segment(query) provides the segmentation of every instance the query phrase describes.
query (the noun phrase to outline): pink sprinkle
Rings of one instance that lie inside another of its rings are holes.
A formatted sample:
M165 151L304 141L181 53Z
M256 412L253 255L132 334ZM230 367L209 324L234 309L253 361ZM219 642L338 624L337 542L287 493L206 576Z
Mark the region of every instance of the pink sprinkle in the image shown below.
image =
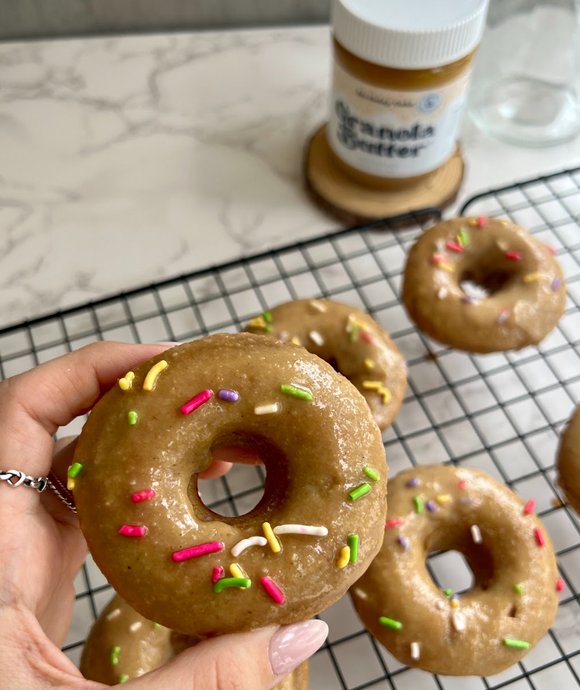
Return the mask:
M518 261L522 258L520 253L513 251L507 251L505 254L506 258L511 260Z
M275 603L279 605L283 604L285 600L285 596L279 588L270 577L263 577L259 580L261 584L265 590Z
M172 561L179 562L200 556L221 551L224 547L223 542L210 542L172 553Z
M525 505L524 510L524 514L526 515L530 515L533 511L537 502L534 499L530 499Z
M480 216L477 220L477 226L481 228L485 227L486 226L488 222L488 218L484 216Z
M143 526L122 525L119 529L117 533L124 536L133 537L144 537L147 533L147 528Z
M138 503L144 501L152 500L155 496L155 491L151 489L140 491L133 493L131 498L134 503Z
M551 254L555 255L556 253L556 248L549 244L546 244L546 247Z
M534 527L534 532L535 536L538 546L542 547L546 544L544 536L540 528L536 527L535 529Z
M565 584L563 580L564 579L558 578L556 581L556 591L560 592L564 590Z
M431 262L434 264L440 264L445 262L445 258L444 257L440 255L434 254L431 258Z
M214 584L225 576L224 568L220 566L214 566L211 579L212 583L213 584Z
M460 480L457 484L457 486L461 489L465 489L467 485L467 480Z
M398 519L387 520L385 524L385 529L389 529L401 525L404 521L400 518L396 518Z
M372 338L368 333L363 330L361 330L359 334L359 338L370 344L374 342Z
M454 242L450 241L449 240L446 244L446 245L448 249L457 253L463 253L464 249L458 244Z
M202 392L183 405L180 409L183 414L187 415L194 411L203 404L210 400L213 395L213 391L208 389Z

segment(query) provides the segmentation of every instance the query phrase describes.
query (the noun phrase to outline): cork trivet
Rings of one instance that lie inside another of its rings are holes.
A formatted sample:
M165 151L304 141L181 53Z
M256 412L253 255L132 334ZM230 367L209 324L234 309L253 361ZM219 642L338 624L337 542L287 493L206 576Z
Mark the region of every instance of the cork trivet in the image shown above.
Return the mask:
M464 162L458 147L451 159L431 175L414 186L401 190L381 190L361 186L333 165L325 131L327 125L323 125L314 134L307 144L305 159L305 177L307 191L319 207L345 224L352 225L378 219L392 217L425 209L442 209L455 200L464 175ZM418 217L398 225L412 224L424 218ZM427 217L431 214L423 214Z

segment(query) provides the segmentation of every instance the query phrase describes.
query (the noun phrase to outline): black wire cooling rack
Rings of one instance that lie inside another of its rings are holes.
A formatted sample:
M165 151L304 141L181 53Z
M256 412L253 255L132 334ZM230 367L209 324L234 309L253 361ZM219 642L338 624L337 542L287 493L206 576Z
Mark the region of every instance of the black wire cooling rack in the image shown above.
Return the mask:
M409 388L400 414L383 438L392 475L408 466L439 462L478 467L505 482L527 500L533 498L557 551L560 572L565 584L556 621L546 638L520 662L498 676L483 678L438 677L402 666L365 631L346 596L320 616L330 624L330 640L312 659L310 687L316 690L480 690L531 690L570 689L580 687L580 524L577 516L560 501L554 475L558 436L580 395L580 168L483 193L466 202L462 214L510 217L553 246L567 276L568 296L566 311L556 330L537 347L517 352L475 356L441 347L415 329L398 299L406 251L421 230L420 226L390 232L394 222L369 224L187 275L21 324L0 331L0 377L7 377L98 339L136 342L183 341L218 332L240 330L252 316L289 299L324 296L346 302L368 311L391 334L409 363ZM244 514L258 502L264 485L262 469L237 465L227 477L203 484L202 497L216 511L226 515ZM77 600L65 652L77 662L87 631L112 592L89 556L76 582ZM428 566L439 585L460 591L469 587L472 578L460 555L453 552L431 556ZM60 434L78 433L83 421L78 420Z

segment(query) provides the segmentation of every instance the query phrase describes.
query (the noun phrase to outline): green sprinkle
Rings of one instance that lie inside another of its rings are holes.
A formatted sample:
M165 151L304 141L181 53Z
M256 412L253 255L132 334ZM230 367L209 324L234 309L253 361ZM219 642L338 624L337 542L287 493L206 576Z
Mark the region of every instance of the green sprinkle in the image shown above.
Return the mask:
M416 512L417 514L421 514L422 513L424 508L423 505L423 501L421 497L416 495L413 499L415 507Z
M444 592L444 594L448 597L452 596L453 592L453 590L449 589L445 589Z
M119 678L119 684L122 684L128 681L129 680L129 676L126 674L122 674Z
M523 595L524 591L523 586L520 584L514 584L514 590L517 594L522 595Z
M251 586L251 580L244 578L224 578L217 581L214 585L214 592L219 593L224 589L229 588L237 587L248 588Z
M155 622L153 624L153 628L156 629L158 629L162 627L159 623Z
M135 411L129 411L128 414L128 421L129 425L134 425L137 423L138 417L138 413Z
M111 665L116 666L119 662L119 656L121 649L119 646L114 646L111 651L110 657L110 661Z
M349 330L350 342L354 342L357 340L359 329L354 325L352 325Z
M348 544L350 548L350 563L356 563L358 559L358 554L359 538L357 534L353 534L348 536Z
M82 470L83 466L81 463L75 462L68 468L67 474L69 478L76 478Z
M363 471L366 476L370 479L375 482L380 480L380 474L374 469L370 467L365 467Z
M530 643L524 641L508 638L504 638L503 641L504 645L508 647L520 649L530 649Z
M263 316L264 320L268 323L272 323L272 317L271 312L267 311L263 313Z
M285 394L290 395L303 400L310 401L314 399L311 392L307 390L291 384L282 384L280 388L281 392Z
M400 622L387 617L379 617L379 623L385 627L389 627L396 630L400 630L403 628L403 624Z
M352 501L355 501L370 492L371 487L368 483L364 483L349 492L349 496Z
M266 326L264 328L265 331L268 332L272 332L273 328L272 325L268 324L266 324Z
M461 228L459 232L457 237L458 237L459 244L463 247L465 247L469 245L469 236L467 232L464 228Z

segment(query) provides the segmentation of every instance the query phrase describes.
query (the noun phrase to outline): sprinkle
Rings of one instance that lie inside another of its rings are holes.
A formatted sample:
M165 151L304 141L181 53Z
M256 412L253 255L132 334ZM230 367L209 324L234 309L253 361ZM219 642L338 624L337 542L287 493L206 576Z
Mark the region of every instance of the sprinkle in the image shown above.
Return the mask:
M106 620L108 621L112 620L116 618L121 614L121 609L117 608L112 611L106 616Z
M280 589L271 578L267 577L263 577L259 580L261 584L267 593L272 599L276 604L280 605L284 603L285 597L283 593Z
M453 598L450 603L450 604L452 608L456 608L459 607L459 602L457 598Z
M504 254L506 258L513 261L517 261L521 260L522 256L521 254L515 251L508 251Z
M131 623L130 629L129 627L130 632L137 632L141 627L143 622L137 621L132 624Z
M76 478L82 470L83 466L82 464L78 462L74 462L68 469L67 474L68 477L72 478Z
M129 676L127 674L123 674L119 676L119 684L123 684L129 680Z
M366 369L370 371L371 370L374 368L375 364L373 360L369 358L365 358L363 361L363 363Z
M258 536L252 536L254 537L247 538L240 541L231 549L231 553L233 557L238 557L244 551L248 548L252 546L263 546L267 545L268 541L264 537Z
M536 527L535 529L534 527L534 532L537 544L541 547L545 546L546 544L544 536L540 528Z
M159 623L155 622L153 622L153 628L156 629L160 629L162 627Z
M301 341L295 336L291 338L290 342L295 345L300 346L302 345Z
M518 584L514 584L514 590L519 596L523 595L524 591L523 587L521 584L517 583Z
M338 569L342 569L347 566L350 561L350 546L345 546L341 549L337 564Z
M118 665L119 661L119 656L121 649L119 646L115 646L111 648L110 658L110 662L112 666Z
M445 589L444 592L444 593L447 597L451 597L453 594L453 590L449 589Z
M121 390L126 391L132 388L132 383L135 377L134 371L129 371L123 378L119 379L118 383Z
M265 329L266 325L266 323L263 317L261 316L257 316L252 319L248 324L249 329L250 328L260 328Z
M534 510L536 503L535 499L531 499L525 504L524 509L524 514L526 515L530 515Z
M451 501L451 497L448 495L438 495L436 498L437 502L442 505L447 503Z
M138 419L138 413L135 411L129 411L128 414L128 421L129 425L134 425L137 423Z
M180 410L184 415L188 415L194 411L198 408L203 404L210 400L213 395L213 391L208 389L203 391L182 406Z
M509 638L503 638L503 642L505 646L512 648L523 649L529 649L531 644L525 641L517 640Z
M278 403L273 403L271 404L262 405L254 407L254 413L257 415L273 414L278 412L280 407Z
M439 600L436 603L436 605L437 609L442 610L445 608L445 605L443 601Z
M375 482L380 480L380 475L378 471L377 471L373 468L366 466L363 471L366 477Z
M420 485L420 480L416 478L411 478L413 479L408 480L406 484L409 487L414 487Z
M206 543L175 552L171 555L174 562L179 562L204 555L221 551L224 547L224 543L215 541L217 542L212 542Z
M358 555L359 539L358 535L354 534L350 534L348 538L348 543L350 551L350 563L357 563L358 559Z
M387 520L385 524L385 530L393 528L399 526L404 522L401 518L395 518L397 519Z
M350 491L348 495L353 502L370 492L371 486L367 483L363 483L354 489Z
M420 658L420 647L418 642L412 642L410 646L410 652L411 658L415 661L419 660Z
M299 534L311 536L328 536L328 529L323 526L309 526L297 524L288 524L286 525L281 525L274 528L274 534L278 535L291 534Z
M325 304L324 304L318 300L312 300L309 302L309 306L313 309L320 312L326 312L327 308Z
M156 494L153 489L148 489L139 491L132 494L131 498L133 503L138 503L150 500L154 498Z
M76 485L76 483L74 479L69 477L67 479L67 488L69 491L73 491Z
M423 511L423 501L421 497L416 495L413 499L413 501L415 506L415 510L417 514L421 514Z
M246 589L251 587L251 580L246 578L222 578L215 583L213 588L215 593L220 593L223 589L232 588L241 588Z
M301 399L301 400L312 401L313 399L312 393L308 389L292 384L282 384L280 388L281 392L288 395Z
M463 504L471 504L473 501L474 500L470 497L464 497L460 499L460 503Z
M403 548L406 553L409 549L409 542L402 535L398 535L397 541Z
M529 283L537 281L542 277L542 274L538 272L534 272L536 273L531 273L524 276L523 278L523 282L525 283Z
M449 273L453 273L455 272L455 268L452 265L448 264L439 264L439 268Z
M451 621L454 628L457 632L461 632L465 630L466 626L466 619L463 613L459 611L455 610L451 614Z
M317 346L322 347L324 344L324 339L318 331L310 331L309 333L309 337Z
M219 566L214 566L213 568L211 580L213 585L214 584L219 580L225 577L225 572L223 567Z
M457 253L462 253L464 250L462 246L454 242L450 241L446 242L446 247L450 250Z
M471 296L467 295L464 295L461 300L462 302L471 304L475 302L475 298Z
M498 324L503 324L508 319L509 313L507 309L508 308L502 308L497 320Z
M478 525L472 525L471 528L471 535L474 543L477 544L481 544L483 540L482 541L482 536L481 531Z
M553 246L549 244L547 244L545 245L548 251L553 255L557 254L556 253L556 248Z
M359 332L359 338L364 341L370 344L371 344L375 343L371 335L367 332L363 330Z
M129 537L144 537L147 533L147 527L143 526L123 525L118 529L118 534Z
M229 567L230 572L233 578L242 579L247 579L247 575L246 574L237 563L232 563Z
M433 501L429 500L426 505L427 508L429 512L435 512L436 508L435 503L434 505Z
M560 278L555 278L553 282L552 283L552 290L555 291L561 286L562 282Z
M239 399L239 395L236 391L229 389L221 389L218 393L218 397L224 401L233 402L237 402Z
M264 534L271 549L274 553L278 553L282 550L279 542L275 535L269 522L263 522L262 526Z
M271 323L272 321L272 316L271 312L267 311L263 313L263 318L266 323Z
M351 342L355 342L357 339L359 331L358 327L354 324L350 323L350 320L348 324L346 330L349 335L350 339Z
M379 617L379 623L384 626L397 630L401 630L403 628L403 624L400 622L390 618L381 616L383 617Z
M161 360L151 367L145 378L143 385L143 390L148 391L152 391L157 378L161 372L165 370L168 366L167 360Z
M467 485L467 480L461 480L457 482L458 489L459 488L463 490L466 489Z
M563 591L565 587L565 584L562 578L558 578L556 581L556 591L559 592Z
M437 298L441 300L446 298L448 294L448 289L445 287L441 287L438 292L437 295L439 297Z
M441 255L435 254L431 256L431 263L438 265L438 264L445 263L445 257Z
M469 245L469 236L467 231L463 228L461 228L457 236L458 243L463 247L465 247Z
M382 398L383 404L388 404L391 399L391 394L389 390L379 381L368 380L362 382L363 389L368 390L373 390L377 392Z
M488 218L484 216L480 216L477 220L477 226L481 228L485 227L486 226L488 222Z

